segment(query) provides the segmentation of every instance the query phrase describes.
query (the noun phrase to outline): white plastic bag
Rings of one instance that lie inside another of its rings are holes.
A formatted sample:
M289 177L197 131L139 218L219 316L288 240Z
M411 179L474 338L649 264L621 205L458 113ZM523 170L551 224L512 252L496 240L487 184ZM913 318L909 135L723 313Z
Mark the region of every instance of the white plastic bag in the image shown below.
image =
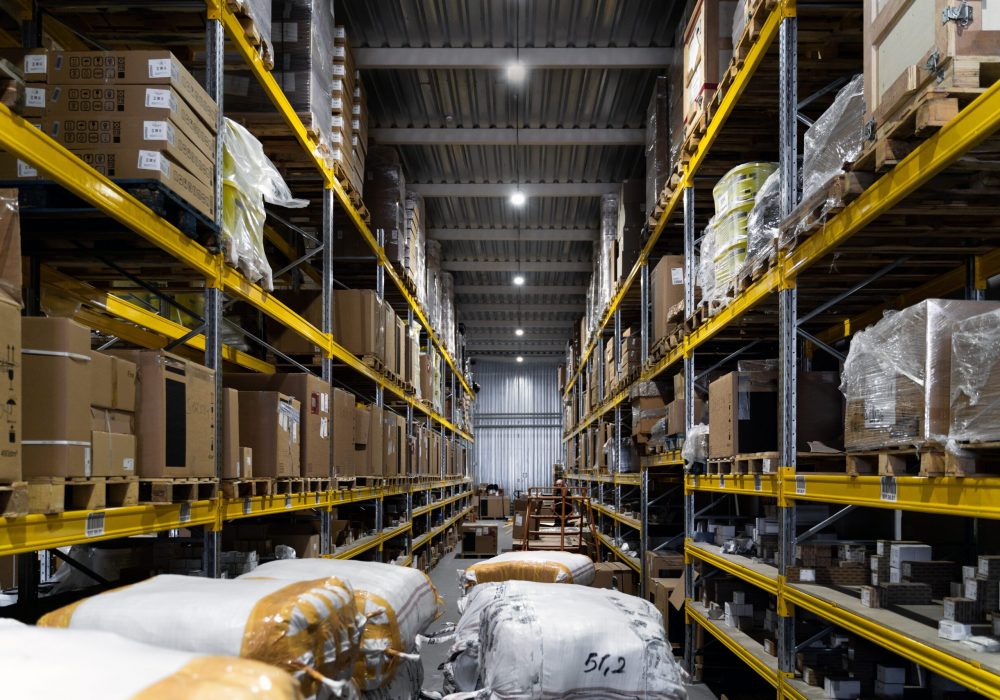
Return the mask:
M594 564L590 558L582 554L560 551L546 551L540 550L507 552L475 564L460 572L460 580L466 589L480 583L513 580L523 580L547 583L575 583L586 586L593 582L594 576Z
M361 657L355 667L353 677L362 690L369 691L384 687L392 681L402 667L419 665L418 661L408 661L398 655L414 652L416 636L424 631L443 611L443 602L427 575L420 570L374 562L310 558L271 561L239 579L266 578L300 581L332 577L349 583L354 590L356 608L367 620L361 639Z
M474 697L486 700L516 698L523 700L564 697L580 700L606 700L610 698L639 698L680 699L686 697L681 672L666 638L661 615L650 602L615 591L574 585L556 586L513 580L475 594L464 616L473 616L478 609L478 622L470 618L452 650L464 642L463 661L470 661L474 650L477 668L463 669L463 686L474 673L478 680ZM445 697L454 700L473 696L467 691ZM450 663L454 673L456 655Z
M356 608L353 589L346 583L332 578L294 583L276 579L212 579L171 575L163 575L88 598L42 617L39 626L110 631L132 639L176 650L256 659L287 669L299 680L306 695L313 696L321 687L311 668L329 680L322 684L335 692L349 692L349 680L359 653L360 632L364 623Z
M3 679L1 696L9 699L63 700L70 696L76 700L164 700L178 698L189 700L302 700L299 684L283 670L261 662L224 656L209 656L148 645L107 632L84 630L48 629L2 620L0 624L0 675Z

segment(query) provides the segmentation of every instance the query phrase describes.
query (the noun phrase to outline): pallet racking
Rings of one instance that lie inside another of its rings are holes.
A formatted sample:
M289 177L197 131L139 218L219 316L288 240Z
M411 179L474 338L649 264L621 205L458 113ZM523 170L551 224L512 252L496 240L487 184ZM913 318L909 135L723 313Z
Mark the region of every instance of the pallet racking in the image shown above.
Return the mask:
M204 365L221 371L224 362L257 372L275 372L275 365L222 342L224 325L235 326L223 316L228 304L240 301L321 349L321 378L329 382L341 371L373 391L376 403L407 412L407 435L413 435L418 415L445 440L470 446L474 437L456 423L458 391L474 396L468 379L408 285L388 260L382 244L383 231L371 231L335 172L317 153L316 144L252 44L238 17L225 0L207 0L203 3L177 3L181 12L203 12L205 85L219 107L219 134L224 113L223 86L227 47L235 52L279 114L322 195L308 210L318 226L322 255L321 273L307 264L303 271L320 283L324 321L321 329L224 262L222 255L200 243L7 108L0 104L0 148L26 163L143 242L160 267L182 268L171 276L204 290L204 323L193 329L34 259L36 305L41 285L52 286L81 305L73 317L87 327L147 348L176 347L204 354ZM448 526L440 526L415 539L411 536L414 519L445 511L452 525L471 510L468 478L431 482L414 479L411 484L245 498L224 498L167 505L150 505L0 519L0 555L29 553L51 548L196 526L205 529L205 571L218 577L220 533L228 521L314 509L320 514L322 555L354 556L375 548L378 560L386 541L407 535L407 565L414 551L442 534ZM397 306L405 307L407 321L421 324L430 350L441 355L448 370L441 373L441 393L453 396L451 416L443 415L417 399L387 373L365 363L335 342L330 324L331 292L334 286L333 267L334 216L336 209L372 250L376 291L384 300L386 274L392 282ZM376 535L341 552L329 552L331 508L361 502L376 506ZM62 31L61 22L44 21L44 13L26 7L23 35L39 42L42 30ZM405 498L407 521L393 528L382 528L383 503L389 498ZM221 203L222 138L216 139L215 200ZM420 492L435 500L413 515L412 500ZM269 233L268 237L278 248L292 250L286 239ZM184 309L167 295L151 289L161 303ZM79 37L63 32L62 46L80 45ZM311 256L289 255L292 267L306 263ZM250 332L236 328L244 337L275 350ZM445 476L445 450L441 450L440 476ZM31 588L38 582L29 575L21 582ZM19 570L35 570L29 558ZM168 2L154 11L171 12ZM216 415L221 414L217 391ZM142 287L142 279L128 278ZM222 220L217 212L216 231Z
M587 365L611 328L617 362L624 313L639 321L642 339L642 382L684 372L687 428L692 428L695 379L740 358L776 351L779 358L779 468L758 474L704 474L684 467L682 460L659 454L641 459L640 562L650 548L650 515L659 507L652 496L662 476L684 485L684 526L668 545L684 540L686 618L684 648L687 670L695 671L696 628L714 637L775 688L778 697L820 697L824 695L795 677L796 618L808 613L987 697L1000 698L1000 666L994 657L937 637L937 629L914 623L895 611L863 607L855 596L829 586L788 582L785 570L794 563L796 543L812 534L796 528L796 507L804 502L840 505L831 522L859 508L989 519L1000 519L996 496L1000 476L856 476L796 471L796 368L815 351L844 359L836 344L880 317L884 311L964 290L967 299L982 299L988 278L1000 272L1000 252L991 227L999 210L962 184L980 154L995 150L1000 118L1000 83L982 87L977 97L793 249L779 254L758 276L749 280L720 312L688 327L679 342L658 359L649 359L649 262L655 251L685 253L685 309L694 310L695 235L711 213L711 185L730 168L746 160L778 160L783 184L795 181L798 147L797 122L812 123L803 112L827 99L844 76L861 71L861 3L839 5L783 0L756 4L767 14L750 48L730 65L729 83L705 131L661 201L663 211L650 231L637 263L625 277L567 379L564 397L579 419L564 434L567 464L584 429L600 420L613 421L616 445L622 433L622 406L632 385L611 396L603 396L603 379L598 369L598 405L584 416L583 405ZM733 496L754 496L777 505L779 514L779 566L764 565L694 541L695 522L708 508ZM710 619L695 590L694 562L702 562L772 595L778 617L776 656L743 632ZM567 468L570 483L613 484L615 502L620 504L619 474L595 475ZM609 550L632 566L635 560L620 549L622 519L613 519L614 535L601 533ZM795 188L782 186L782 216L787 216L799 201ZM841 42L833 50L817 51L823 41ZM963 225L976 233L958 238Z

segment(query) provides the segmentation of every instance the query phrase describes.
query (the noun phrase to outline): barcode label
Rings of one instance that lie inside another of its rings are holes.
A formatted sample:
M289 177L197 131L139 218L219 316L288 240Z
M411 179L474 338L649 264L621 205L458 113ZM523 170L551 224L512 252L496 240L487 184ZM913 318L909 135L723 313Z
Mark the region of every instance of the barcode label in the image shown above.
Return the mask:
M880 480L881 482L881 500L889 502L897 502L897 484L895 476L882 476Z
M174 103L170 90L147 88L145 96L145 106L149 108L163 108L174 109Z
M148 78L168 78L172 76L171 65L171 60L168 58L163 58L159 59L150 59L148 62Z
M725 488L725 475L721 473L719 475L719 488Z
M38 173L36 169L18 158L17 165L17 174L18 178L30 178L37 177Z
M320 492L317 491L314 495L314 504L319 505L321 501L321 497Z
M797 495L804 495L806 492L806 481L804 476L795 476L795 490Z
M760 474L754 474L754 491L758 492L762 491L762 479Z
M184 523L190 522L191 518L191 503L184 503L180 505L179 514L179 522Z
M285 509L291 509L292 507L292 499L291 494L285 494L285 496L284 505Z
M89 538L101 536L105 534L105 513L102 511L87 513L85 528L85 536Z
M167 121L149 120L143 121L143 132L144 140L155 141L165 141L169 140L169 125Z
M252 513L253 508L252 507L252 497L245 497L243 503L243 514L247 515L248 514Z

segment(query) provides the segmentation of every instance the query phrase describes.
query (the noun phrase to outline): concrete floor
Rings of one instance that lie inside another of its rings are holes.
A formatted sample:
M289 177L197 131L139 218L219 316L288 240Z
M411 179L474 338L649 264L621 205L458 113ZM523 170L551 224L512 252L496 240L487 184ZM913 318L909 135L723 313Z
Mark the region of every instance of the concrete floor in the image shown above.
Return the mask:
M461 542L456 550L444 556L439 563L430 573L431 578L445 602L445 612L431 628L431 632L437 630L447 623L458 621L459 617L456 604L460 596L461 590L458 579L458 570L480 560L461 558ZM425 675L423 687L431 691L441 691L443 683L443 675L438 668L447 658L450 644L426 645L421 652ZM688 686L688 700L715 700L715 695L703 684ZM512 524L501 522L499 543L501 552L510 550L512 546Z

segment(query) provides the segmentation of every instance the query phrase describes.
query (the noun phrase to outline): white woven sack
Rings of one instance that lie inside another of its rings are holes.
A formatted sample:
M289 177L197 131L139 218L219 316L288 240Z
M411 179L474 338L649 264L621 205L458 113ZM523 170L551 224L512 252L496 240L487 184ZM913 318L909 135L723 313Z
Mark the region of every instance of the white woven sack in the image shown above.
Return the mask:
M88 598L42 617L38 625L114 632L128 638L178 650L258 659L288 669L300 682L307 697L315 694L319 688L316 672L324 676L326 689L351 695L349 680L359 653L360 633L365 621L357 612L353 591L348 584L329 578L297 583L276 579L225 580L172 575L163 575Z
M368 620L361 637L362 658L353 675L362 690L374 690L383 687L393 679L401 665L419 665L419 659L407 661L398 654L409 654L415 649L415 637L424 631L443 611L443 603L427 574L415 569L374 562L310 558L279 560L263 564L252 572L242 576L237 580L261 577L299 581L331 576L349 583L353 587L357 608Z
M541 551L507 552L475 564L460 572L460 579L465 589L474 586L478 583L494 582L510 580L523 580L548 583L574 583L586 586L590 585L594 578L594 566L592 560L586 555L555 550Z
M227 700L302 700L298 682L280 669L257 661L219 656L208 656L147 645L111 633L87 630L48 629L23 625L9 621L0 621L0 696L11 699L64 700L70 696L76 700L212 700L223 697Z
M679 700L686 697L680 669L665 637L661 615L652 604L640 598L610 590L576 586L556 586L526 582L506 582L471 598L466 615L479 608L478 639L470 645L475 648L480 689L470 692L461 692L446 696L446 700L473 698L480 700L539 700L558 697L571 697L575 700L600 700L632 698Z

